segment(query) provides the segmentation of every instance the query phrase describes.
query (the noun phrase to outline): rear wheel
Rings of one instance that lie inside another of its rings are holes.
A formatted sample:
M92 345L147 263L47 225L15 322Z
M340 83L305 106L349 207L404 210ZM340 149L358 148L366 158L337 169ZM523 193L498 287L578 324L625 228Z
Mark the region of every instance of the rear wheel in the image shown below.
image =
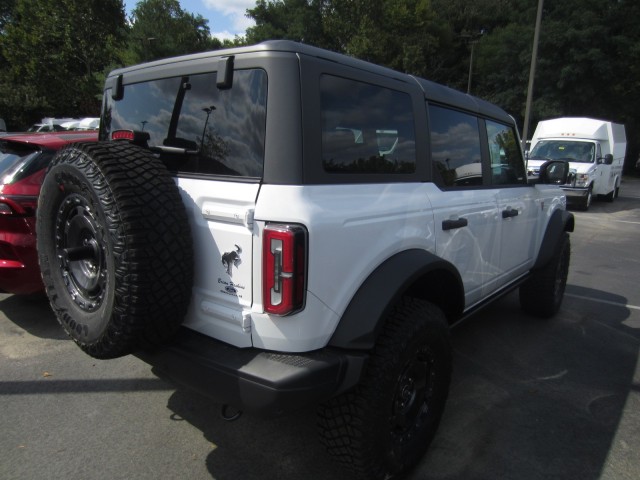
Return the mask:
M521 308L526 312L542 318L548 318L554 315L559 309L563 298L567 280L570 261L570 239L568 233L564 232L551 260L542 268L533 272L531 277L519 288L519 296Z
M427 449L434 436L443 411L448 392L451 373L451 349L447 324L443 312L433 304L406 297L390 314L373 351L366 371L359 385L355 390L332 399L319 409L319 425L321 438L330 453L354 472L356 478L371 480L395 478L415 466Z
M162 343L171 337L181 323L190 299L193 270L193 257L190 232L185 209L175 183L161 162L143 149L124 143L88 143L73 145L61 150L53 160L43 183L37 213L37 240L39 259L45 289L58 320L74 341L87 353L97 358L112 358L130 353L137 348Z
M614 189L606 195L605 196L605 200L609 202L613 202L618 195L619 193L619 188L616 183L616 186L615 184Z

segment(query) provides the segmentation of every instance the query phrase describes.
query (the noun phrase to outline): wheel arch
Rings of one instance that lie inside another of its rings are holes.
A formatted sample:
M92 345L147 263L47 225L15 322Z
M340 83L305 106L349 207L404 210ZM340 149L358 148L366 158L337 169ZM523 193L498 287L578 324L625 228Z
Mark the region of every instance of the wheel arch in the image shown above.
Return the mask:
M329 346L361 350L370 349L374 346L375 341L392 306L403 296L410 296L431 302L443 310L449 323L460 317L464 308L464 291L461 276L452 264L424 250L413 249L399 253L388 259L374 270L370 276L362 283L346 309L339 324L329 342Z
M556 209L552 214L547 225L533 269L534 270L542 267L547 264L552 257L561 238L563 232L573 232L575 224L575 220L573 214L565 210Z

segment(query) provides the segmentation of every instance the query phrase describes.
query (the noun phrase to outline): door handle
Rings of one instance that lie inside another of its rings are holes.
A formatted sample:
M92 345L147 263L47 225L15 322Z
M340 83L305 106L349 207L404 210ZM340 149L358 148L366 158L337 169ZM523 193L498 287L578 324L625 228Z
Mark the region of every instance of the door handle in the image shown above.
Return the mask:
M508 209L502 211L502 218L505 219L514 217L518 216L519 213L517 209L510 208L506 208Z
M442 229L446 231L447 230L455 229L465 227L468 225L468 220L465 218L458 218L460 219L450 220L444 220L442 223Z

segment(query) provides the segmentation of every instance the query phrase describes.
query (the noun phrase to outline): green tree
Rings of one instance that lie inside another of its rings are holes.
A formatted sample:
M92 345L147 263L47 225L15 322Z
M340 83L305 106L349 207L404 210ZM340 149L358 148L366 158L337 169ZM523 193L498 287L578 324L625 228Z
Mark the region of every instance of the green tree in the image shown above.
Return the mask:
M561 116L586 116L607 119L626 124L629 143L628 158L637 158L638 119L640 54L640 25L636 20L640 12L640 4L630 0L565 0L561 2L549 0L544 5L533 99L531 124L532 130L540 119ZM524 111L537 2L533 0L511 0L513 13L506 24L497 27L479 43L475 93L500 105L521 120L524 115Z
M123 0L16 0L9 22L4 25L3 34L0 38L0 50L6 66L0 73L0 109L14 129L25 127L35 119L44 116L93 116L98 114L100 101L99 94L104 76L104 69L116 61L115 55L122 40L125 26Z
M254 8L247 11L247 15L255 20L256 25L248 29L246 33L246 41L249 45L272 39L286 39L305 43L324 48L336 50L337 45L326 35L324 22L326 5L333 2L325 0L257 0Z
M0 0L0 32L4 31L4 26L12 21L13 16L13 12L15 5L15 0Z
M130 19L131 25L128 40L129 51L126 59L127 63L135 63L220 48L222 44L218 40L211 37L207 20L200 15L194 15L182 9L178 0L142 0L136 4Z
M247 31L247 43L254 43L268 39L280 38L298 41L340 52L390 67L421 75L439 68L440 60L439 51L448 41L447 31L440 26L430 0L383 0L376 2L365 0L258 0L255 8L248 10L248 15L256 21L256 25Z

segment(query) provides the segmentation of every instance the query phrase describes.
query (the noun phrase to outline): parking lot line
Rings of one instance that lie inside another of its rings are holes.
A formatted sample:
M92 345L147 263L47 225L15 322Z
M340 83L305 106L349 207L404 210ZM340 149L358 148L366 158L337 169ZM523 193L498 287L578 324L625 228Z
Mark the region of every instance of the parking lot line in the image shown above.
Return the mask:
M567 293L565 293L565 296L573 298L581 299L615 306L624 307L630 309L636 310L640 310L640 306L637 306L615 302L605 300L586 296L578 295Z

